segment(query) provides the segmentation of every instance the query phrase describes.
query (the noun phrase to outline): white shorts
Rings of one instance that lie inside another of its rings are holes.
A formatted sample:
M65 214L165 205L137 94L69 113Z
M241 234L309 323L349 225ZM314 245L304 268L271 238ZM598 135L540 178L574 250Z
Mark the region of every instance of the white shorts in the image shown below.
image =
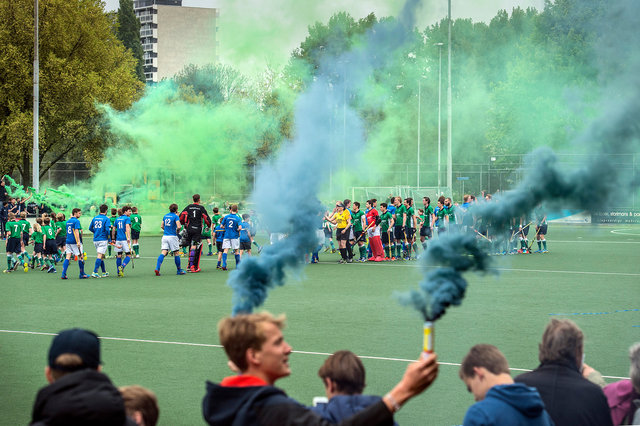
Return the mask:
M355 238L354 232L353 229L352 225L349 229L349 240L354 240Z
M179 251L180 249L180 241L178 237L174 236L164 235L162 238L161 246L161 250L167 250L171 252Z
M102 254L104 255L106 253L108 245L108 241L104 240L106 241L94 241L94 246L98 254Z
M317 229L316 232L317 243L320 244L324 244L325 237L323 229Z
M367 233L368 237L379 236L380 236L380 226L377 226L375 225L373 226L367 230Z
M125 252L123 253L128 253L131 251L128 242L125 240L121 241L116 241L115 250L116 253L120 253Z
M229 249L238 250L240 246L240 242L238 237L238 239L224 239L222 244L222 248L225 249Z
M71 254L75 256L77 256L81 255L80 249L78 245L74 244L66 244L65 249L65 253L67 254Z

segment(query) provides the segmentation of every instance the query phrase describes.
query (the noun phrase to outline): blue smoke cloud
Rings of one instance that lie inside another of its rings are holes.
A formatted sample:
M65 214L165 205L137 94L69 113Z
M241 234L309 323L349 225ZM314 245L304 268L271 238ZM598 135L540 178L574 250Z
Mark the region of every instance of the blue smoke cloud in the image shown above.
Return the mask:
M230 274L228 283L233 289L233 314L248 312L263 304L271 288L284 285L288 268L299 268L304 253L314 251L318 244L315 231L319 228L324 209L316 196L327 184L331 170L330 166L338 156L343 143L332 138L329 126L334 106L341 105L362 88L366 80L376 68L383 66L388 57L406 44L414 27L413 17L419 4L419 0L409 0L405 5L397 21L386 21L376 25L368 35L368 39L362 48L324 61L314 81L307 92L301 95L295 106L295 139L284 145L278 158L260 169L252 197L269 231L287 234L287 238L273 245L265 247L260 256L246 259ZM351 157L357 158L364 143L364 134L361 120L352 109L345 107L345 136Z

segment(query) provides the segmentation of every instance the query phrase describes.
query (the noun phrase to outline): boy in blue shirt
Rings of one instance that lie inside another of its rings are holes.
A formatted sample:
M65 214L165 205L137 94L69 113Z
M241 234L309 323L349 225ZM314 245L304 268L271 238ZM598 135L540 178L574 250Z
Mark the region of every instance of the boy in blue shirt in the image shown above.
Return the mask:
M245 250L250 257L251 255L251 249L253 241L252 230L251 226L248 221L251 215L248 214L242 214L242 221L240 224L241 229L240 234L240 248L239 252L240 258L242 255Z

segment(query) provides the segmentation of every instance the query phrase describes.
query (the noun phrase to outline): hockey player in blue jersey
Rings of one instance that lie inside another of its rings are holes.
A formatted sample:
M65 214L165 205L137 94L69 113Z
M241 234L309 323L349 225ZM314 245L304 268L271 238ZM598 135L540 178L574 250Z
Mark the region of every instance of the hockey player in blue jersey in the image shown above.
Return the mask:
M131 259L131 222L130 217L132 211L130 206L124 206L122 209L122 215L117 218L115 223L116 231L116 254L117 258L116 261L118 273L118 277L124 277L124 270ZM124 252L124 260L122 257Z
M227 258L228 250L232 249L234 253L236 263L236 267L240 262L239 247L240 249L239 235L241 228L240 224L241 220L237 213L239 208L235 204L230 207L230 214L226 215L222 220L221 226L224 230L222 263L221 270L227 270Z
M158 258L155 271L156 276L160 276L160 271L161 265L166 255L171 252L174 256L174 259L177 270L177 275L184 275L187 273L181 267L181 261L179 253L180 247L180 240L178 236L178 233L182 227L177 214L178 205L174 203L169 208L170 212L163 217L161 227L163 230L163 235L161 245L161 253Z
M65 249L66 257L63 263L63 269L61 278L67 280L67 270L72 256L77 257L80 271L79 279L84 279L88 278L84 271L84 264L82 244L81 234L82 228L80 224L79 218L81 215L81 209L75 207L72 211L72 216L66 223L66 232Z
M107 249L109 245L109 237L111 224L110 219L105 215L108 209L107 205L104 204L99 207L99 214L93 218L88 229L94 234L93 240L97 253L97 258L95 264L93 273L91 275L92 278L97 278L106 277L109 275L106 271L104 260ZM98 268L102 269L102 275L98 275Z

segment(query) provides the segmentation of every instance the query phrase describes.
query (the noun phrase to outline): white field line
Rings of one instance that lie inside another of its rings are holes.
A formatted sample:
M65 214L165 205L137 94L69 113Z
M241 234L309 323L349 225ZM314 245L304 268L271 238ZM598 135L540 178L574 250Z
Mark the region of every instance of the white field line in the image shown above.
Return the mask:
M622 232L625 231L631 231L634 229L620 229L616 230L611 230L610 233L619 235L636 236L640 236L640 233L628 232Z
M602 275L625 276L629 276L633 277L640 276L640 273L605 272L579 271L555 270L526 269L518 268L488 268L488 270L504 272L528 272L551 273L571 274L588 275ZM399 262L376 262L377 266L386 267L406 267L419 268L425 266L413 261L411 264L404 261ZM354 262L354 264L361 265L369 263L369 262L362 263L358 262ZM436 268L436 266L427 266L428 269ZM334 263L332 262L325 262L321 261L320 263Z
M488 268L488 270L504 272L528 272L551 273L573 274L586 275L601 275L624 276L628 276L633 277L640 276L640 273L607 272L579 271L557 270L524 269L522 268ZM378 266L389 267L407 267L418 268L424 266L415 261L408 263L405 261L400 261L398 262L354 262L353 265L361 265L374 263ZM336 263L331 261L321 261L318 263ZM153 257L140 257L146 259L157 259ZM436 266L428 266L428 268L436 268ZM205 259L208 260L215 260L213 259Z
M100 339L105 340L119 341L128 342L147 343L164 344L184 346L222 348L222 345L171 341L155 340L130 338L110 337L99 337ZM4 330L0 329L0 333L50 336L54 336L58 333L28 331L8 330ZM386 361L399 362L412 362L416 360L412 359L408 359L370 356L359 356L360 358L365 359ZM304 351L293 351L293 353L305 355L310 355L327 356L331 355L331 353ZM460 363L443 362L439 362L440 365L455 366L460 366ZM628 377L608 376L603 376L604 378L615 379L628 379ZM532 371L531 369L513 368L509 368L514 371L521 371L525 372Z

